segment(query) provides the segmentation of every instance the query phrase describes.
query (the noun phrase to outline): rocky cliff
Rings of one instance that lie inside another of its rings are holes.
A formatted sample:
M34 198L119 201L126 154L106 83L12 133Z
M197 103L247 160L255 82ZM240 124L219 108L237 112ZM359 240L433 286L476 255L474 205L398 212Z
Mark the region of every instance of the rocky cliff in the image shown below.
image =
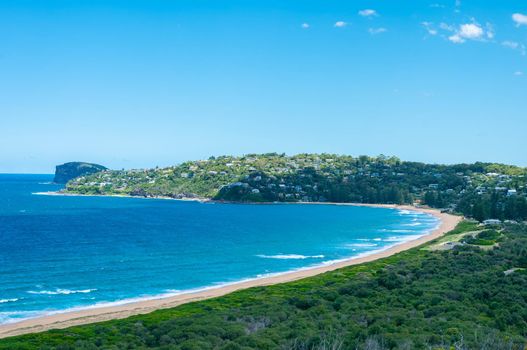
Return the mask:
M88 175L96 173L108 169L101 165L89 163L81 162L69 162L64 164L56 166L54 182L64 184L70 180L80 176Z

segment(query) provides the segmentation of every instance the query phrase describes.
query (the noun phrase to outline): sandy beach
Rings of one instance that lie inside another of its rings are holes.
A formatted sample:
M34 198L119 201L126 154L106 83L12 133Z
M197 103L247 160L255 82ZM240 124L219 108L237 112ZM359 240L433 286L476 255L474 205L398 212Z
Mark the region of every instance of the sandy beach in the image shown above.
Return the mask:
M259 286L263 286L293 281L345 267L364 263L387 257L403 251L423 244L439 237L452 229L461 221L462 217L448 214L432 209L419 208L410 206L352 204L334 203L334 205L353 205L392 208L418 211L433 215L441 220L439 227L428 234L414 240L395 245L385 250L366 256L348 259L329 265L320 266L257 279L243 281L224 286L162 298L135 302L114 306L101 307L61 313L22 321L15 323L0 325L0 338L54 329L59 329L79 325L114 319L121 319L134 315L148 313L158 309L171 308L182 304L221 296L239 290ZM327 205L332 203L309 203L314 204Z

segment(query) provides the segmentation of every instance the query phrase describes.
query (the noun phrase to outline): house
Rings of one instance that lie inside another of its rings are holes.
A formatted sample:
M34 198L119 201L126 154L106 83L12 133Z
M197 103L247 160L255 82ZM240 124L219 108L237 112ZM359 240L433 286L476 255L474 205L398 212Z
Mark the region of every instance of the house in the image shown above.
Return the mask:
M488 220L484 220L482 224L485 225L500 225L501 223L501 221L497 219L486 219Z
M513 196L517 195L517 190L513 189L509 189L507 192L507 196Z

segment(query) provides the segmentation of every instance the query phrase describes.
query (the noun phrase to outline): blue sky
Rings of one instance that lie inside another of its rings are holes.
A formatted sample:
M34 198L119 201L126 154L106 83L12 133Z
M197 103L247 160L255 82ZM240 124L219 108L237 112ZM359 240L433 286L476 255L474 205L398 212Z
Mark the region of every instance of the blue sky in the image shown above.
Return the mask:
M356 155L396 155L403 159L441 163L495 161L527 166L527 3L523 1L367 1L355 0L249 1L159 0L129 1L46 1L2 0L0 4L0 172L53 172L55 164L75 160L93 161L114 168L128 168L162 166L213 155L264 152L326 152Z

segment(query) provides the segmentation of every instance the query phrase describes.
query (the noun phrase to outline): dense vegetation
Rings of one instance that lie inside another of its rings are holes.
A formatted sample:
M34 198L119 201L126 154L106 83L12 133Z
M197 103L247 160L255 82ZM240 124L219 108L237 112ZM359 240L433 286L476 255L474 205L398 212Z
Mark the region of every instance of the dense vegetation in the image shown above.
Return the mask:
M67 192L85 194L120 194L140 196L163 196L175 198L213 198L218 200L266 202L280 201L385 203L406 204L419 203L460 213L478 220L493 219L527 220L527 169L513 166L488 163L441 165L401 161L394 157L341 156L328 154L303 154L292 156L272 153L239 157L222 156L206 160L187 162L174 167L139 170L105 171L75 179L67 184Z
M5 339L0 341L0 349L283 349L489 349L524 349L527 341L527 226L520 224L482 231L475 223L464 222L442 240L464 234L475 239L490 240L497 244L479 246L476 241L454 246L450 249L414 249L374 262L347 268L291 283L244 290L219 298L188 304L175 308L119 320Z

